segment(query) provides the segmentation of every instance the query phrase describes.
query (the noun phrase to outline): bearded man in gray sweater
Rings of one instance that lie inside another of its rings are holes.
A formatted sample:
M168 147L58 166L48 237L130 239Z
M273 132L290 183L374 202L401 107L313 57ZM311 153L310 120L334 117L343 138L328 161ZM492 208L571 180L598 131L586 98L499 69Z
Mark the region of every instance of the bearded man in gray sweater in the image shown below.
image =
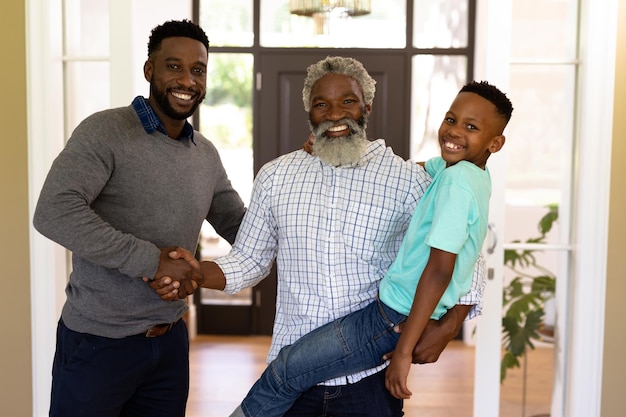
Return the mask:
M142 278L174 277L191 292L195 289L193 279L197 272L185 260L172 260L166 254L176 245L194 252L202 224L205 219L231 244L234 240L245 211L244 203L232 187L215 147L187 122L205 96L208 38L200 27L186 20L167 22L153 29L148 44L148 59L144 66L144 75L150 86L149 98L138 97L127 107L106 110L89 116L74 131L65 148L53 163L38 200L33 223L38 231L72 252L72 270L66 289L67 299L58 325L56 354L54 359L50 416L133 417L184 417L189 385L188 340L187 330L181 318L187 309L186 300L164 302Z

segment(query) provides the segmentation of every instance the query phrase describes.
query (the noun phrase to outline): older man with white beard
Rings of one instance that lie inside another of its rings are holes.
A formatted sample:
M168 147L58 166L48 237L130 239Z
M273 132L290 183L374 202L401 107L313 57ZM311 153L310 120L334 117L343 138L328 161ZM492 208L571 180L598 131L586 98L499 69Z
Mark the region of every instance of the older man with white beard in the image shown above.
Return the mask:
M203 279L200 286L234 293L257 284L268 274L276 258L278 275L277 309L268 361L274 359L281 348L292 343L308 332L369 304L377 297L379 283L394 260L417 203L432 180L420 165L400 158L380 139L370 142L365 135L375 91L375 82L359 62L351 58L329 57L309 67L303 90L303 100L314 140L313 154L300 150L281 156L262 167L255 180L250 204L230 253L212 262L200 262ZM308 417L329 416L402 416L402 400L394 398L385 387L384 372L385 364L373 369L325 382L302 395L286 416ZM435 362L447 344L457 334L465 317L477 314L483 283L483 270L480 262L474 273L472 289L440 322L432 321L414 350L414 363ZM187 296L185 292L155 281L152 285L164 299ZM177 255L193 260L190 254L181 252Z

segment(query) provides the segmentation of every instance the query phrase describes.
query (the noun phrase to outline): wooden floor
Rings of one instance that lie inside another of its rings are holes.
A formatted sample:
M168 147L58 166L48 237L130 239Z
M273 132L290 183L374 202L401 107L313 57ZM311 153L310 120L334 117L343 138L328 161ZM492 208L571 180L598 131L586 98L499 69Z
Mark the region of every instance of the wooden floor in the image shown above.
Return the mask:
M199 335L192 341L190 351L190 393L186 417L227 417L238 404L265 367L265 360L271 338L263 336L244 337ZM474 367L473 362L474 348L453 340L435 364L413 366L410 375L409 387L415 395L405 402L404 412L407 417L472 417ZM523 369L511 371L501 388L501 408L500 417L543 417L549 415L550 405L553 349L549 347L540 347L529 353L526 380L526 400L523 408Z

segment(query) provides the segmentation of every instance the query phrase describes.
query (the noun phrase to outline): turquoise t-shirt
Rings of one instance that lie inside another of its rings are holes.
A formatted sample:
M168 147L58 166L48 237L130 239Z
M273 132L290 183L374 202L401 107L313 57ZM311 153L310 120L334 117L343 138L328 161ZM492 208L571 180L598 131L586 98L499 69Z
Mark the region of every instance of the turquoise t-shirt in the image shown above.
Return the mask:
M451 281L431 317L438 320L469 291L474 267L487 232L489 201L491 193L491 182L489 170L483 170L471 162L461 161L448 168L441 156L427 161L426 169L434 179L417 206L397 257L380 284L380 298L387 305L400 313L409 315L417 285L429 258L431 247L457 254L455 265Z

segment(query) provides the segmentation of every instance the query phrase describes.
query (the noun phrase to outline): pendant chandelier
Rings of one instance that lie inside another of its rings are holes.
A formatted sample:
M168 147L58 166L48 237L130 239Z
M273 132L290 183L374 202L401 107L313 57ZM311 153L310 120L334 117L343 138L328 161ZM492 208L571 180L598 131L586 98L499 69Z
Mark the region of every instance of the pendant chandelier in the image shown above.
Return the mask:
M290 13L296 15L312 17L314 19L315 31L316 34L328 34L330 19L336 17L344 17L361 16L371 13L371 0L290 0Z
M345 13L350 16L359 16L369 14L371 11L371 0L290 0L290 12L293 14L310 17L317 13L327 13L340 11Z

